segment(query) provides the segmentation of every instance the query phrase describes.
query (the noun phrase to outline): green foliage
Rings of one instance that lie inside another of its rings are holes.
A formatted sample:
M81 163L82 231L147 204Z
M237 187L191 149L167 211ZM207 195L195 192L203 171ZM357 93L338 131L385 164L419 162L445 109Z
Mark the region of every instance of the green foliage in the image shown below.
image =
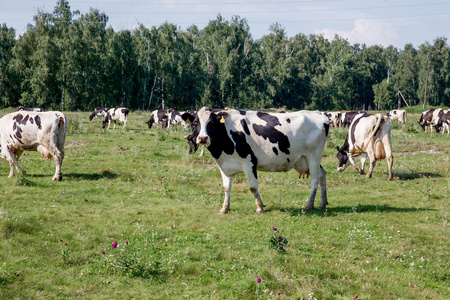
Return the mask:
M288 241L280 232L277 227L272 227L272 235L269 240L270 244L273 248L279 252L285 253L286 251L285 247L287 246L288 242Z
M397 94L392 85L385 80L384 79L381 83L373 85L374 97L374 102L378 109L383 110L389 110L396 106L395 105L397 101Z
M115 32L108 24L108 16L93 8L87 12L71 11L69 1L57 1L53 12L38 11L23 37L15 39L15 30L2 23L0 33L0 100L3 107L22 105L57 110L88 111L98 107L112 107L125 106L131 109L143 109L148 110L173 108L179 110L196 109L204 105L220 108L228 107L261 109L275 107L284 107L295 110L302 109L322 110L387 109L397 100L392 98L384 80L388 81L395 91L400 90L409 106L424 101L434 106L450 106L450 94L448 90L450 71L449 48L446 38L437 38L433 44L426 43L415 49L410 43L400 50L393 47L369 46L357 44L352 45L345 39L336 35L331 41L318 34L307 36L301 33L289 38L281 24L271 24L268 34L257 40L253 39L246 19L234 15L229 21L219 15L201 30L195 25L183 30L168 22L148 28L141 24L137 29Z

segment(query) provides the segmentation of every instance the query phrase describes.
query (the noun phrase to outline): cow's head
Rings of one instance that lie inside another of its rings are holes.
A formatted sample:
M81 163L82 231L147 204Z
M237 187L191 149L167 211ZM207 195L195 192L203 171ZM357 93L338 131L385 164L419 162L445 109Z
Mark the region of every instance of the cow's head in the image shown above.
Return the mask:
M203 107L197 114L196 118L193 123L194 126L198 127L198 131L199 133L196 139L196 143L199 144L209 146L211 143L211 137L218 128L218 126L224 126L225 120L229 114L223 111L215 113L207 107Z
M350 163L348 157L348 152L338 146L337 145L338 154L337 152L337 157L339 161L338 168L336 169L340 172L344 171L349 164Z
M155 119L153 113L150 118L146 123L148 124L148 128L150 129L155 122Z

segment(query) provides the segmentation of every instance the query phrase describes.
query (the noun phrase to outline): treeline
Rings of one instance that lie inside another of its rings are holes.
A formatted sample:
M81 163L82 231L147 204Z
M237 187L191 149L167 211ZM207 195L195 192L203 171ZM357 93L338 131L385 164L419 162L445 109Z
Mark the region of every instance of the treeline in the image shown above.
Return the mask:
M2 107L25 106L64 110L90 110L98 106L123 106L133 109L153 110L158 108L192 109L206 105L212 107L261 108L282 107L289 109L348 110L357 109L391 109L408 104L413 105L426 100L429 105L450 106L450 50L445 37L437 37L433 44L425 43L415 49L410 43L401 48L352 44L337 35L331 42L320 35L305 35L300 33L289 39L280 24L272 24L268 34L257 40L253 40L246 20L237 16L227 21L219 15L202 30L193 25L184 31L169 23L150 28L140 25L138 29L116 32L108 25L108 16L93 8L86 14L70 10L69 1L58 0L52 13L39 11L23 35L16 39L15 30L2 23L0 29L0 98ZM399 90L404 99L399 98Z

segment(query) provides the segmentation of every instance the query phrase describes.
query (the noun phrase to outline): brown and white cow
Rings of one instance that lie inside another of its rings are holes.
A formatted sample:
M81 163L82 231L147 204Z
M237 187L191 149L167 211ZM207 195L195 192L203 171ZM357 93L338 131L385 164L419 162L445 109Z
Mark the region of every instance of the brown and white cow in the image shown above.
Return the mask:
M449 135L450 133L450 109L446 110L444 110L440 115L439 119L436 125L435 126L436 132L439 133L442 129L442 134L444 134L445 130L447 130L447 135Z
M341 116L342 118L342 113L340 112L328 112L324 114L329 118L330 122L330 124L334 124L332 125L338 128L340 128L342 127Z
M48 159L54 157L56 166L56 170L53 179L60 181L62 178L61 167L64 156L64 149L65 137L67 130L67 119L64 114L58 111L40 112L30 112L21 111L8 114L0 118L0 139L1 151L0 156L9 161L10 165L10 178L14 176L14 167L19 170L18 161L24 151L37 151Z
M440 107L436 109L430 109L426 111L424 111L421 115L421 117L418 123L422 128L423 131L426 132L426 126L430 125L430 132L432 132L432 128L438 123L440 115L443 111Z
M319 208L323 209L328 204L326 190L326 173L320 164L323 154L329 128L329 120L325 115L315 112L306 111L287 113L267 113L255 111L247 111L229 110L213 111L204 106L198 113L193 125L198 128L197 144L206 145L217 164L222 176L225 197L220 213L225 214L230 210L230 196L232 179L236 174L245 173L248 180L250 190L254 195L257 213L264 213L263 204L258 190L257 171L284 172L293 168L300 174L309 172L311 179L311 190L309 200L304 210L313 209L316 192L319 185L321 189L321 202Z
M104 122L103 120L102 128L105 128L107 124L108 125L107 129L111 128L110 127L111 122L115 123L114 124L113 129L115 129L116 124L116 120L124 124L122 128L123 131L127 125L127 123L129 111L128 109L123 107L118 107L120 108L112 108L108 110Z
M96 107L93 112L89 117L89 121L93 121L91 120L95 117L96 118L100 116L105 116L106 118L107 113L109 109L110 108L102 107Z
M341 114L341 119L342 127L344 127L349 126L352 122L355 116L360 113L365 113L365 111L348 111L350 112L345 112Z
M342 147L337 146L337 157L339 161L338 171L344 171L350 162L354 166L355 170L361 174L364 174L365 161L369 156L370 167L366 177L370 179L377 160L386 159L388 166L388 180L392 180L392 168L393 164L392 145L390 136L391 128L389 117L385 117L380 114L372 115L366 113L362 113L355 116L351 125L345 141ZM361 169L357 165L353 159L361 155Z
M406 115L407 115L405 110L392 110L387 113L387 117L391 120L395 120L405 126L406 122Z

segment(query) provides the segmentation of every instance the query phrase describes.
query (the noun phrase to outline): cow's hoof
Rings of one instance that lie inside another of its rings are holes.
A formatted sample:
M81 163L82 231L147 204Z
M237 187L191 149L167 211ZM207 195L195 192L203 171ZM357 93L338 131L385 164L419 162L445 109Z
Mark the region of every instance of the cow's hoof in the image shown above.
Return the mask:
M227 214L229 210L228 209L224 209L222 208L219 213L219 214L224 215L222 214Z
M256 210L256 213L261 214L265 213L266 212L262 209L260 210Z
M326 205L321 206L323 205L319 206L318 209L321 210L326 209Z
M367 173L366 178L371 178L372 176L371 175L373 174L368 174Z
M303 212L309 211L313 209L315 207L313 206L306 206L303 210Z
M61 181L62 179L62 175L61 174L56 176L55 176L51 179L54 181Z

